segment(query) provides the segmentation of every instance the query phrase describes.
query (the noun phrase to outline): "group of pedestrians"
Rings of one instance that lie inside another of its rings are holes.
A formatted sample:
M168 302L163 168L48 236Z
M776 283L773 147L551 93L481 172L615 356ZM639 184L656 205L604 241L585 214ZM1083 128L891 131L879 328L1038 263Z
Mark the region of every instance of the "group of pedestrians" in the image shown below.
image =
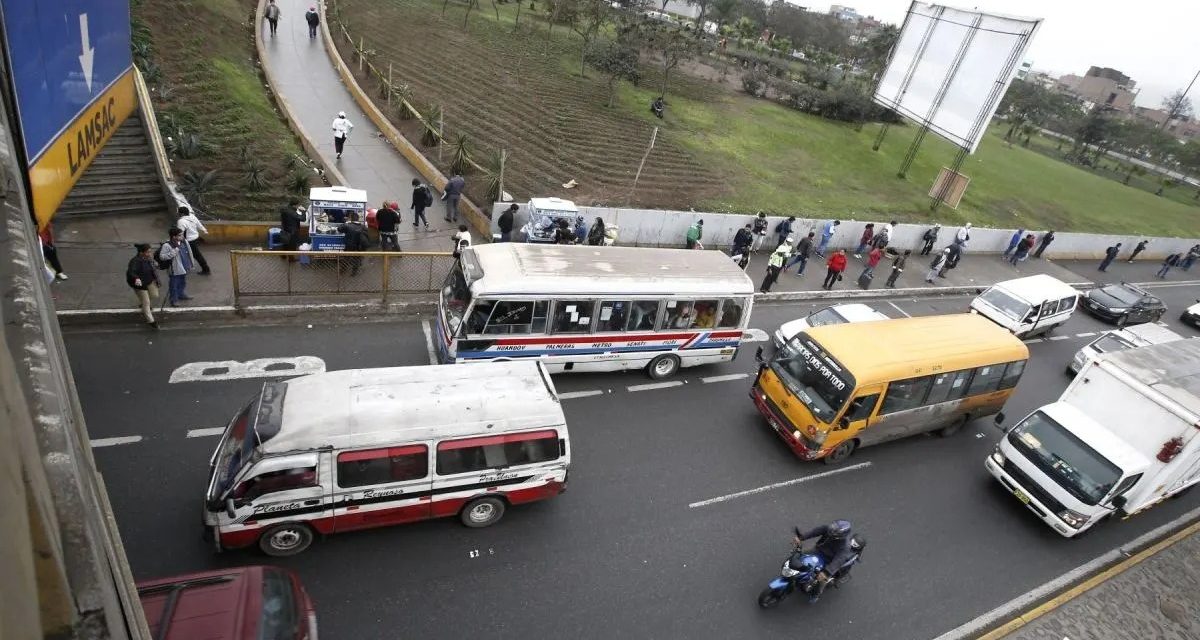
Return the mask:
M167 278L168 290L163 306L168 303L173 307L192 298L187 293L187 276L198 268L200 275L211 275L211 270L201 249L202 234L207 234L208 230L194 213L187 206L180 206L177 211L178 216L174 226L168 230L168 238L156 248L149 243L137 243L135 256L129 261L125 275L127 284L134 292L146 323L157 330L158 325L153 313L153 306L159 295L160 278L158 272L163 270Z
M276 36L279 21L282 16L282 12L274 0L269 0L268 4L264 12L264 18L268 24L271 37ZM308 34L309 38L316 38L316 33L320 23L320 15L317 11L315 6L310 6L304 17L308 27Z

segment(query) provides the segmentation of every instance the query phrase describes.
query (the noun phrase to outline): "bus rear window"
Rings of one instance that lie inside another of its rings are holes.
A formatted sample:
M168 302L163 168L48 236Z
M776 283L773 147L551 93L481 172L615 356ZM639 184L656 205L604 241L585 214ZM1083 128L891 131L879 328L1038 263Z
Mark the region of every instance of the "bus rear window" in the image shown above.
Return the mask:
M552 429L535 432L446 441L437 446L437 474L448 475L550 461L560 457L558 433Z

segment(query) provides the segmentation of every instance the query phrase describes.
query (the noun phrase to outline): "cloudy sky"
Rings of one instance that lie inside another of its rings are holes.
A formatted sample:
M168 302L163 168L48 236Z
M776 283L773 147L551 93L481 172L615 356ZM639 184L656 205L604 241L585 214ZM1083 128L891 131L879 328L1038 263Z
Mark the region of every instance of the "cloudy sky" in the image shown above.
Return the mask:
M1069 73L1084 74L1091 65L1118 69L1133 78L1141 90L1136 101L1139 106L1158 107L1163 97L1176 89L1184 88L1200 68L1200 0L1051 0L964 0L960 2L941 2L949 6L1017 16L1043 18L1043 24L1031 45L1026 59L1033 62L1033 68L1058 75ZM837 4L854 7L859 13L900 25L911 2L907 0L846 0ZM1200 84L1199 80L1190 95L1194 104L1200 105ZM826 5L790 0L819 11Z

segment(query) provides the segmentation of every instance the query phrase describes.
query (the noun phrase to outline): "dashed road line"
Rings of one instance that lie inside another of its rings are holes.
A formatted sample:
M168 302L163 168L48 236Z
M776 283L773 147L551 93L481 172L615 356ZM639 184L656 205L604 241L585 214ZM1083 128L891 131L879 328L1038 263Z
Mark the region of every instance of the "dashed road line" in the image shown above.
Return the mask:
M1074 336L1078 338L1090 337L1095 335L1100 332L1087 332L1083 333L1079 333Z
M689 508L697 508L719 503L742 497L753 495L780 488L794 485L850 471L866 468L872 465L871 461L861 463L799 478L763 486L748 490L725 495L689 504Z
M216 427L212 428L202 428L189 430L186 435L187 438L209 437L214 436L219 436L225 431L225 427Z
M421 321L421 327L424 334L427 353L430 365L438 365L438 358L433 344L431 327L428 320L426 319Z
M582 391L576 391L559 393L559 399L571 399L596 396L605 394L603 390L584 390Z
M1042 338L1035 338L1022 341L1026 344L1030 344L1043 342L1046 339Z
M1071 339L1072 336L1063 336L1059 335L1061 336L1053 336L1046 338L1051 341L1055 341L1066 340Z
M740 380L750 377L748 373L736 373L734 374L720 375L701 378L701 381L706 384Z
M675 380L673 381L669 381L636 385L633 385L626 387L627 391L632 392L651 390L675 387L684 385L685 381Z
M130 436L93 439L90 441L92 448L97 448L136 443L141 441L144 437L140 436Z
M184 364L175 369L171 374L168 382L172 384L190 382L198 382L277 377L289 377L320 373L326 370L325 362L320 358L312 356L262 358L244 362L234 361L194 362Z
M911 318L912 316L892 302L888 300L888 304L894 308L906 318Z

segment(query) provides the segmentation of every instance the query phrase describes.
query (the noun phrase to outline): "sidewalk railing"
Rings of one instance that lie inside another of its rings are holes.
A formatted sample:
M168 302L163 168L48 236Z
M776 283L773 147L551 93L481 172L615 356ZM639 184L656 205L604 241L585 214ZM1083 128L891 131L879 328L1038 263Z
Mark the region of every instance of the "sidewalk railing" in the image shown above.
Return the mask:
M355 296L378 299L387 305L390 295L438 291L455 262L451 253L429 252L385 252L379 251L357 252L327 251L235 251L230 252L235 306L241 307L243 297L278 296L296 298L332 296Z

